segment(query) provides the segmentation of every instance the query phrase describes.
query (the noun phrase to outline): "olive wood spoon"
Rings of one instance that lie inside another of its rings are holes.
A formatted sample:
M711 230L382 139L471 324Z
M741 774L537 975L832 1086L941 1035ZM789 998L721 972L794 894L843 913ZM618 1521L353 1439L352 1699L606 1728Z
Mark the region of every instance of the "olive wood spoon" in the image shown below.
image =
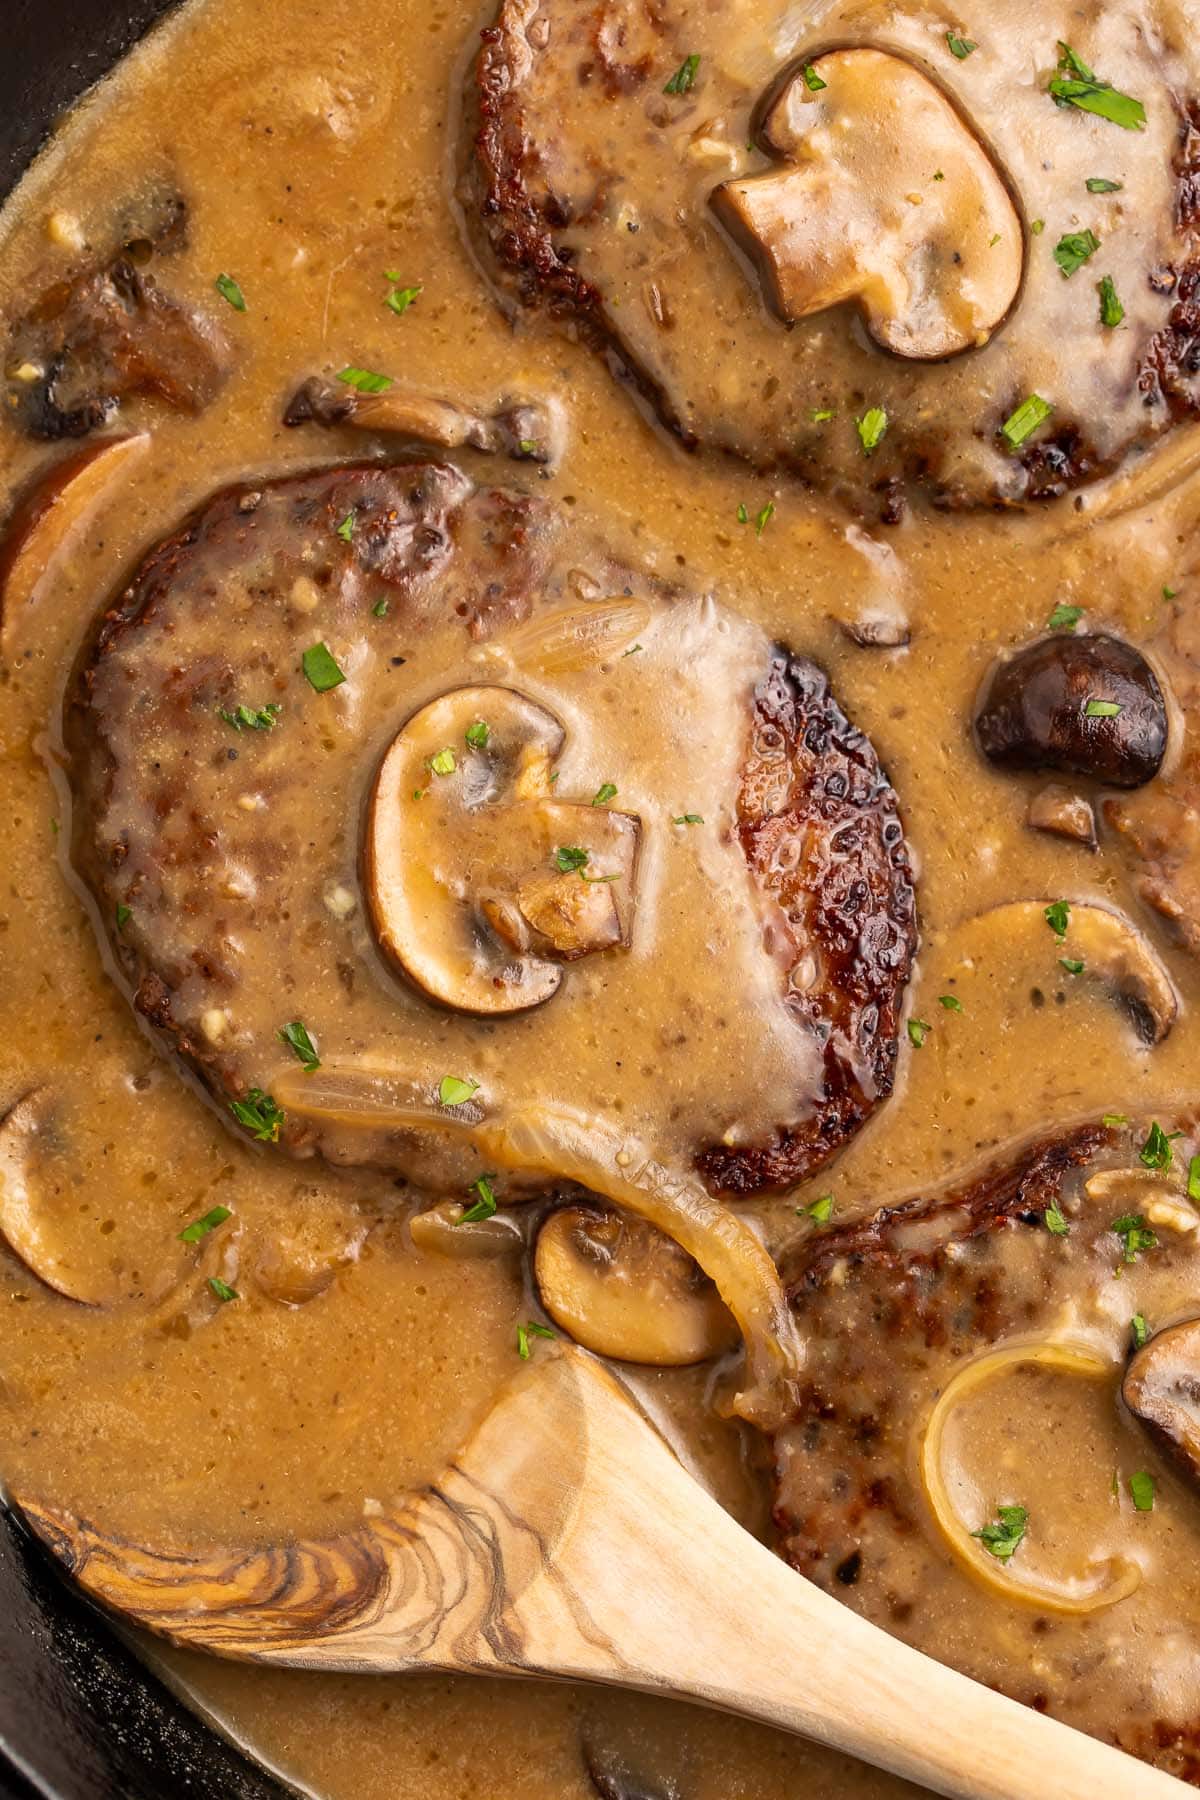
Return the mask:
M11 1498L30 1526L93 1597L128 1620L184 1646L251 1661L341 1672L445 1671L600 1682L687 1699L804 1735L961 1800L1094 1800L1098 1793L1136 1793L1141 1800L1195 1795L1177 1780L973 1682L898 1642L802 1578L739 1526L689 1475L619 1383L589 1354L565 1346L522 1371L439 1481L337 1539L187 1555L155 1551L103 1536L77 1517L19 1494Z

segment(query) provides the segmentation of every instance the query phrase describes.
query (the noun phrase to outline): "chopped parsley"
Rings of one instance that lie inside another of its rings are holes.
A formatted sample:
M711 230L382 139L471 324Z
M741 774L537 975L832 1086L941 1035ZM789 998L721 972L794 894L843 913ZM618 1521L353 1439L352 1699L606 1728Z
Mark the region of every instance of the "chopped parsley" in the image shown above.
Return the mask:
M371 610L374 617L379 618L383 618L387 616L389 608L389 601L387 597L383 595L374 605Z
M520 439L518 442L518 450L525 456L533 456L539 451L539 445L536 440L528 439Z
M1016 1505L1002 1505L997 1507L997 1522L988 1524L970 1535L981 1541L984 1547L993 1557L1002 1562L1009 1561L1021 1543L1026 1533L1029 1512L1025 1507Z
M1099 297L1099 314L1102 325L1110 329L1114 329L1121 324L1125 316L1125 309L1117 294L1112 277L1105 274L1097 285Z
M490 728L485 720L475 720L466 730L464 735L466 743L473 749L485 749L490 739Z
M321 1066L317 1048L305 1025L297 1020L288 1024L279 1031L278 1035L281 1041L289 1045L307 1072L312 1072Z
M1137 1471L1129 1477L1128 1486L1135 1510L1141 1512L1149 1512L1153 1510L1155 1494L1155 1484L1152 1476L1147 1471Z
M1045 1209L1043 1216L1043 1221L1047 1229L1052 1235L1064 1237L1070 1234L1070 1225L1063 1213L1057 1200L1053 1200Z
M1088 192L1094 194L1112 193L1122 191L1123 186L1121 182L1101 177L1091 177L1086 180L1085 185Z
M639 641L622 653L622 659L629 657L642 651L643 647Z
M946 31L947 44L951 54L958 60L965 60L978 47L975 42L958 35L952 31Z
M348 366L338 371L336 379L362 393L375 394L387 391L393 384L393 379L384 374L352 366Z
M1129 1124L1128 1116L1123 1114L1111 1113L1102 1116L1102 1124L1111 1129L1120 1127Z
M1068 929L1071 909L1069 901L1060 900L1051 903L1043 910L1046 922L1059 940L1065 937Z
M569 873L582 870L589 863L589 852L582 846L565 845L557 847L554 856L554 864L560 873Z
M1135 1263L1140 1253L1154 1249L1158 1246L1157 1235L1146 1227L1144 1216L1140 1214L1125 1214L1114 1220L1109 1228L1123 1243L1123 1261L1127 1266Z
M449 1075L441 1077L438 1090L439 1104L450 1107L461 1105L469 1101L478 1089L480 1084L472 1079Z
M611 782L605 782L598 789L591 802L593 807L604 806L617 795L618 790L616 785Z
M122 931L132 915L132 910L126 903L117 903L115 910L115 922L118 932Z
M767 502L755 518L756 537L761 538L766 527L774 515L776 509L774 502Z
M1059 74L1049 82L1048 92L1059 107L1072 106L1109 121L1126 130L1139 130L1144 128L1146 118L1144 106L1139 100L1121 93L1106 82L1098 78L1078 54L1066 43L1059 41Z
M682 815L672 817L672 824L677 825L695 825L704 823L703 816L696 813L689 812Z
M278 1141L280 1130L285 1114L271 1095L256 1087L251 1087L245 1099L230 1102L230 1110L237 1121L253 1134L258 1141L274 1143Z
M864 454L870 455L883 440L888 428L888 415L883 407L876 406L868 409L856 422L856 428Z
M1164 602L1169 602L1178 596L1178 590L1164 584L1161 591Z
M208 1279L208 1286L219 1302L225 1303L239 1299L239 1292L219 1277L213 1276Z
M1189 1163L1187 1183L1187 1193L1189 1200L1200 1206L1200 1154L1191 1158Z
M318 642L303 653L301 660L303 672L313 689L319 693L328 691L343 683L346 677L324 642Z
M1070 975L1077 976L1084 972L1085 964L1083 960L1069 957L1060 957L1059 962L1060 966Z
M807 1206L796 1210L802 1216L806 1216L819 1225L828 1223L833 1212L835 1201L832 1193L827 1193L812 1202Z
M413 286L391 286L385 301L386 306L398 316L402 316L419 296L423 290L421 283ZM395 283L399 278L396 274L389 272L387 276L388 281Z
M189 1224L178 1234L180 1241L191 1244L198 1242L223 1223L231 1216L231 1209L223 1205L217 1205L204 1215Z
M231 710L221 708L217 709L218 716L235 730L249 729L263 731L271 729L277 721L283 707L278 703L267 703L260 708L255 709L241 703Z
M344 542L349 543L353 536L356 522L355 515L351 510L336 528L336 535Z
M447 777L455 772L457 765L455 753L452 747L446 746L428 759L427 766L433 774L442 777Z
M242 289L236 280L223 272L216 277L214 285L218 292L234 310L245 314L247 309L246 302Z
M1174 1138L1181 1136L1181 1132L1167 1134L1158 1122L1154 1121L1151 1125L1146 1139L1139 1153L1139 1159L1146 1168L1156 1170L1165 1170L1171 1167L1173 1159L1171 1144Z
M749 515L745 503L739 503L736 515L738 522L744 524L749 522Z
M1074 632L1085 611L1083 607L1060 603L1054 607L1047 621L1047 629L1054 631L1060 630Z
M531 1353L529 1338L534 1337L554 1339L556 1334L551 1328L533 1321L517 1326L517 1343L518 1353L522 1360L528 1360Z
M686 57L680 66L664 87L663 92L670 95L682 95L690 91L695 82L701 59L699 54L691 54Z
M960 1014L964 1013L965 1009L962 1002L957 996L950 994L945 994L938 997L938 1002L945 1010Z
M495 1178L494 1174L484 1173L471 1184L470 1191L479 1197L463 1212L457 1221L458 1225L481 1222L493 1216L497 1210L497 1203L491 1183Z
M1045 221L1042 217L1031 221L1030 228L1031 235L1039 236L1044 232L1045 226Z
M931 1025L927 1022L915 1017L910 1017L907 1023L907 1035L914 1048L920 1049L924 1046L927 1036L932 1029Z
M1144 1315L1134 1314L1130 1321L1130 1336L1132 1348L1137 1351L1144 1347L1149 1337L1149 1329Z
M1122 704L1097 698L1090 698L1087 702L1085 708L1085 716L1089 718L1113 718L1119 716L1123 709Z
M820 77L811 63L803 66L803 78L807 89L811 92L818 92L826 89L828 84Z
M1065 234L1058 242L1053 251L1054 260L1060 269L1064 278L1070 278L1099 248L1099 240L1089 228L1080 232Z
M1000 427L1000 433L1010 450L1015 451L1047 420L1055 408L1039 394L1033 393L1020 403Z
M823 423L833 419L835 415L835 409L827 407L810 408L810 419L815 423Z

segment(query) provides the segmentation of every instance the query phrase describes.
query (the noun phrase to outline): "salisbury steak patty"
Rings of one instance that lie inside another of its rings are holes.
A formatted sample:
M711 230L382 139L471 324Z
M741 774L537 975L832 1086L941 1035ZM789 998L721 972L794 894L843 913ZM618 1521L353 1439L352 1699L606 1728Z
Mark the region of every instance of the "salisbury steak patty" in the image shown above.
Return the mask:
M739 0L715 10L694 0L503 0L477 63L472 205L503 288L521 306L544 306L611 352L688 447L717 446L762 467L781 467L894 517L912 481L946 505L1039 501L1091 479L1198 408L1197 198L1200 133L1184 96L1197 88L1186 10L1136 1L1088 10L1016 0L989 8L987 42L976 44L914 4L881 10L849 0L802 17L783 0Z
M793 1257L788 1291L809 1352L802 1401L794 1422L776 1438L777 1517L783 1553L795 1567L881 1626L973 1676L1195 1780L1200 1778L1200 1696L1193 1648L1199 1627L1182 1574L1198 1505L1192 1482L1120 1402L1121 1376L1130 1350L1197 1308L1200 1265L1195 1212L1186 1194L1196 1141L1194 1126L1175 1134L1146 1122L1084 1125L1021 1151L967 1184L887 1209L864 1223L810 1234Z
M845 718L820 671L714 605L626 567L546 500L475 485L455 467L420 463L342 467L223 490L147 558L99 626L68 701L76 854L138 1008L248 1130L297 1154L384 1165L432 1187L458 1187L481 1173L470 1125L508 1097L587 1098L700 1164L712 1187L740 1194L799 1181L840 1147L891 1089L900 1003L915 947L914 898L896 801L869 743ZM704 814L678 811L680 794L704 796Z

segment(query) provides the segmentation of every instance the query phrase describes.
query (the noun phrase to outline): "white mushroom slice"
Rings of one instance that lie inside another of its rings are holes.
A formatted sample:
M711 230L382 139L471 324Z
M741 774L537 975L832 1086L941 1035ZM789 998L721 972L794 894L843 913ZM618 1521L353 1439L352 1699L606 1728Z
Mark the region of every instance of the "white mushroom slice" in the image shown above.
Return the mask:
M1006 316L1019 290L1024 262L1024 232L1013 198L988 150L943 91L902 56L867 47L832 51L793 71L768 104L759 133L763 146L787 167L723 183L712 195L712 207L759 270L769 302L790 323L848 301L857 303L875 340L892 353L916 359L942 358L985 342Z
M640 826L637 818L598 805L551 800L551 767L565 736L555 716L509 688L483 687L455 690L423 708L407 722L385 755L371 800L365 855L367 899L381 946L402 971L433 999L458 1010L487 1015L521 1011L548 1000L562 981L561 964L629 942Z
M737 1343L736 1325L711 1283L678 1244L642 1220L585 1207L569 1207L554 1212L543 1225L536 1243L534 1272L542 1303L550 1318L577 1342L600 1355L656 1366L685 1366L709 1359Z
M1128 918L1116 911L1092 902L1071 902L1067 919L1067 930L1060 953L1073 964L1080 963L1079 977L1100 981L1130 1012L1137 1030L1147 1043L1160 1044L1170 1032L1179 1013L1179 998L1168 969L1155 949ZM979 916L979 924L986 925L1001 947L1012 942L1017 935L1026 932L1048 938L1047 901L1010 902Z
M0 639L7 648L24 609L36 601L61 567L64 556L77 541L112 490L149 448L149 434L107 438L54 463L15 507L7 523L0 546Z

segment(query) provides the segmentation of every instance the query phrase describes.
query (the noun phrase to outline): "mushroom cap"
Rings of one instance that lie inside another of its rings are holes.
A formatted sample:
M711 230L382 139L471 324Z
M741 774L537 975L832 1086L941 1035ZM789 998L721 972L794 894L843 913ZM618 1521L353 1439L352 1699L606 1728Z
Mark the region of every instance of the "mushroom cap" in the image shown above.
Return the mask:
M627 942L640 825L632 816L600 806L551 802L551 767L566 737L555 715L514 690L499 686L455 689L424 706L406 722L384 756L371 798L365 843L366 893L380 944L395 965L433 999L458 1010L488 1015L523 1011L549 999L562 981L561 963Z
M1122 1397L1128 1407L1193 1482L1200 1481L1200 1319L1189 1318L1156 1333L1130 1359L1122 1384Z
M711 195L714 210L758 269L770 304L789 323L851 300L859 306L875 341L894 354L917 359L943 358L984 343L1007 315L1019 291L1024 265L1024 233L1013 198L989 151L944 93L911 62L890 52L857 46L832 51L787 72L762 108L757 141L786 168L723 183Z

